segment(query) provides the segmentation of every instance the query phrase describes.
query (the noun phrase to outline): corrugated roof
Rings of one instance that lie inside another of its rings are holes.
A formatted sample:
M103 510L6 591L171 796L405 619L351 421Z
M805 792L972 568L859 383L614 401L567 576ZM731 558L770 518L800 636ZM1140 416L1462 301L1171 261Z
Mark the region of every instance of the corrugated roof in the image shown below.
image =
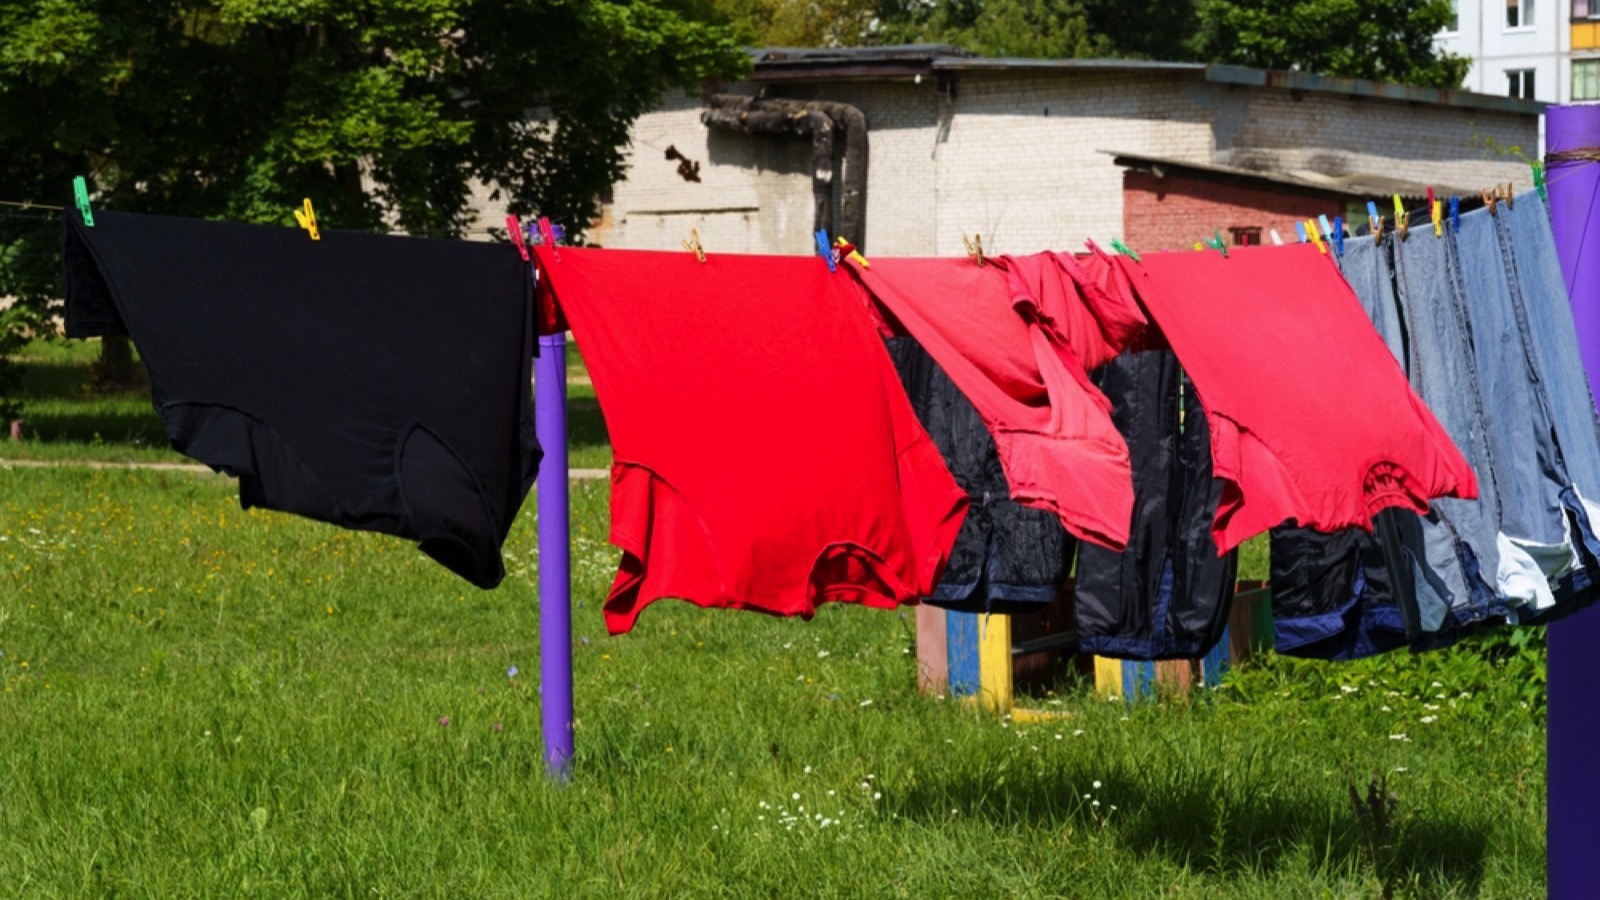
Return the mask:
M1406 199L1425 198L1429 185L1373 173L1356 172L1336 177L1309 170L1260 171L1216 164L1104 150L1100 152L1113 156L1116 165L1133 168L1161 168L1175 172L1189 172L1221 179L1272 184L1297 189L1339 195L1354 199L1370 199L1387 198L1397 194ZM1478 197L1478 189L1444 185L1431 185L1438 196Z

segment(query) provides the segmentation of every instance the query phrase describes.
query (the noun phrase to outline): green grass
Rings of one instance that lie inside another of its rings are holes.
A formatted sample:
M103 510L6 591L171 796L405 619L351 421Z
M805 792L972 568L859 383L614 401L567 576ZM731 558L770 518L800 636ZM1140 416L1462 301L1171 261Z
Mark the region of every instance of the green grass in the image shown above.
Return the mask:
M1543 891L1543 726L1509 694L1395 696L1365 668L1320 667L1325 680L1276 679L1276 663L1189 703L1108 704L1069 684L1036 702L1069 718L1020 726L915 693L910 620L898 613L832 606L807 623L660 601L627 637L605 638L599 608L617 556L604 542L606 484L574 484L574 647L579 747L569 786L544 778L539 737L535 524L531 499L505 547L510 575L493 593L469 588L396 538L348 532L270 512L240 512L230 480L179 472L0 469L0 881L7 896L891 896L920 897L1376 896L1379 872L1405 896L1535 896ZM1345 792L1374 771L1388 773L1401 810L1398 827L1371 857Z

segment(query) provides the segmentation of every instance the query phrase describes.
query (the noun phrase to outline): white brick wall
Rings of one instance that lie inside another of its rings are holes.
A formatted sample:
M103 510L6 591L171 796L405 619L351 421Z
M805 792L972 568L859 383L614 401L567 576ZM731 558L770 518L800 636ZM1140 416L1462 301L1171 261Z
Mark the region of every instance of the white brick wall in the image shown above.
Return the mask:
M1527 165L1508 150L1536 153L1537 121L1532 117L1453 107L1212 83L1191 72L1115 73L1017 71L962 71L953 98L939 93L934 79L775 86L774 96L851 102L867 114L870 138L866 238L867 252L896 256L961 254L961 234L981 233L986 249L999 253L1078 248L1086 236L1104 243L1123 227L1122 173L1105 150L1209 163L1268 166L1277 171L1359 172L1471 190L1502 181L1527 182ZM805 254L813 251L809 140L749 136L707 128L699 122L700 100L675 93L635 125L627 178L616 187L607 225L590 233L592 240L605 246L677 250L691 228L698 228L707 251ZM701 163L701 184L684 182L663 155L668 144Z

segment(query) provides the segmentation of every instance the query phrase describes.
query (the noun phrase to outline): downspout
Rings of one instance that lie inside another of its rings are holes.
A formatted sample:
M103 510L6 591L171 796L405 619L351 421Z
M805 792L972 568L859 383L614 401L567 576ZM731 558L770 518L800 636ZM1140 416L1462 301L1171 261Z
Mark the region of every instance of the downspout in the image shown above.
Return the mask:
M826 230L832 236L844 236L864 250L868 144L866 116L858 107L838 102L767 99L736 95L716 94L710 96L700 118L705 125L754 135L811 137L814 205L814 229ZM838 174L841 187L841 207L837 231L833 228L832 189L834 178L833 149L835 128L844 132L844 151Z

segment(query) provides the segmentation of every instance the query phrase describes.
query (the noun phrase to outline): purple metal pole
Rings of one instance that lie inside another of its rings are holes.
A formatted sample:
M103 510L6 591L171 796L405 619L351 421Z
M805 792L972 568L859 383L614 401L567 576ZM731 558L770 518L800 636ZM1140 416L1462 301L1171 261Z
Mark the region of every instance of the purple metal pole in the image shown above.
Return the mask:
M551 776L565 781L574 747L571 629L570 531L567 437L565 337L558 334L538 337L540 353L535 366L536 433L544 454L537 480L539 558L541 710L546 763Z
M1592 607L1548 627L1547 790L1547 864L1548 896L1559 899L1592 897L1600 881L1600 707L1596 697L1600 679L1600 609ZM1548 196L1555 240L1576 323L1584 367L1591 385L1600 387L1600 214L1600 165L1593 161L1557 162L1547 166ZM1546 109L1546 142L1548 153L1600 147L1600 106L1551 106Z

